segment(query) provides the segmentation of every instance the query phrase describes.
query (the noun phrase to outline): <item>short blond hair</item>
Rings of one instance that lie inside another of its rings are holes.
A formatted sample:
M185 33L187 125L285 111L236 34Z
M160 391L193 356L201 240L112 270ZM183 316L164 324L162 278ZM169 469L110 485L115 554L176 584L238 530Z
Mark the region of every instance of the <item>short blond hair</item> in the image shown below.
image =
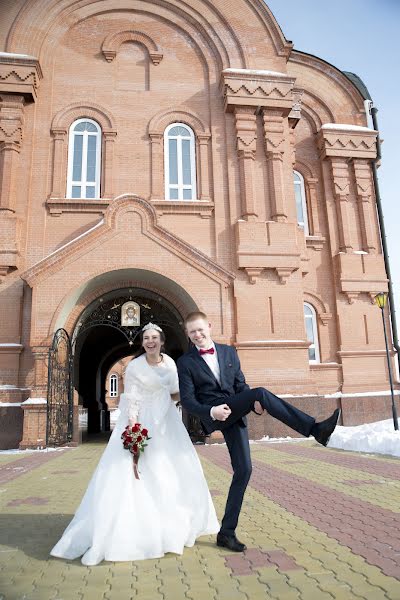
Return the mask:
M208 318L206 314L204 312L200 311L194 311L189 313L186 317L184 321L184 325L186 326L189 322L191 322L197 319L202 319L208 322Z

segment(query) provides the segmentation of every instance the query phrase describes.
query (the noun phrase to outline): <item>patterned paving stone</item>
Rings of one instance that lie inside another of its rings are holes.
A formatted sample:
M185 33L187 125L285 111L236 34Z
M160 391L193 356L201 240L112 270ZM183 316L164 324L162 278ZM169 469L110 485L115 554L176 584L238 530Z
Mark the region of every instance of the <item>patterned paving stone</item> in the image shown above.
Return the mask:
M392 479L400 480L400 462L395 459L384 460L383 458L375 458L356 453L329 450L329 452L319 447L310 447L305 445L295 444L283 444L274 444L274 450L299 457L316 459L325 463L339 465L342 467L348 467L364 473L369 473Z
M37 452L11 462L0 466L0 484L3 484L17 478L33 469L57 458L62 454L68 451L70 449L61 449L56 451L42 452Z
M0 600L270 600L400 600L400 584L396 575L389 576L393 561L387 554L387 546L398 548L398 529L387 525L386 515L395 513L374 504L376 498L369 496L373 485L367 484L351 486L343 483L351 479L364 482L380 477L346 465L325 463L314 458L272 451L268 445L252 445L255 467L244 502L238 534L248 547L247 553L238 555L216 546L214 536L205 536L180 556L170 555L158 560L118 563L105 562L95 567L85 567L78 561L65 561L49 557L49 550L62 533L80 500L105 445L99 442L56 454L55 460L34 463L22 473L0 487ZM230 479L228 454L224 446L198 448L219 517L223 514ZM378 512L364 514L364 504ZM382 562L384 569L375 566L377 556ZM335 520L332 516L333 508L340 517ZM49 501L45 504L35 501L42 498ZM2 465L18 465L17 460ZM358 497L351 495L357 487ZM349 453L336 453L347 458Z

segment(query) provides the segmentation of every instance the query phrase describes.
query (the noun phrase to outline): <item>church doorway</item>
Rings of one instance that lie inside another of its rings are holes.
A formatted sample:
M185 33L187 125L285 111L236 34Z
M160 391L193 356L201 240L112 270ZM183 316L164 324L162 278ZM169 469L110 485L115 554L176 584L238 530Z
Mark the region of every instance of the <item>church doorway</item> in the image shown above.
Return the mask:
M186 351L188 343L182 325L182 316L169 300L152 291L141 288L118 288L97 298L83 311L75 327L72 339L74 353L73 372L74 387L79 397L81 420L86 440L96 434L109 432L111 428L110 415L116 404L115 390L110 390L110 374L112 367L118 363L126 364L130 357L134 357L140 349L139 333L142 327L149 322L157 323L164 330L166 337L165 351L176 361L182 353ZM199 423L188 416L184 411L183 420L194 442L203 440L199 428ZM123 386L118 385L118 396L123 390ZM110 403L110 391L113 399Z

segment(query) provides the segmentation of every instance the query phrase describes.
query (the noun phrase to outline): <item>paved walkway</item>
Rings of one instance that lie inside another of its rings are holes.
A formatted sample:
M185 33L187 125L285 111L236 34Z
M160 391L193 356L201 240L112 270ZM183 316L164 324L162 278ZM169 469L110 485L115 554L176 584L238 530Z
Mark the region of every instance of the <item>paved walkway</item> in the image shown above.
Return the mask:
M400 600L400 460L324 449L313 442L298 443L258 443L252 445L254 469L243 507L239 532L248 549L245 554L235 554L215 546L213 536L202 538L182 556L168 555L162 559L125 563L103 563L95 567L85 567L78 561L65 561L48 557L48 553L72 517L105 444L97 442L58 451L0 456L0 600L239 600L359 600ZM219 516L222 514L230 479L229 459L225 445L197 446Z

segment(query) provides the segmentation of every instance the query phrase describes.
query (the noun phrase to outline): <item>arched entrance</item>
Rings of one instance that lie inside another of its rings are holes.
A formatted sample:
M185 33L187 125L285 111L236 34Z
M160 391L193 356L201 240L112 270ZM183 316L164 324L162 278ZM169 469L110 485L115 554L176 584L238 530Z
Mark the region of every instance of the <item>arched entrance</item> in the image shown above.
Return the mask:
M139 334L142 327L149 322L155 322L162 327L166 335L166 351L175 361L187 348L187 341L182 326L182 316L170 301L153 291L139 287L121 287L103 294L90 303L80 316L75 327L72 340L74 351L74 386L79 396L79 404L88 410L88 435L110 429L109 411L106 400L107 376L112 366L119 360L129 356L133 356L140 350ZM184 421L194 439L198 439L198 426L184 414ZM126 307L135 306L137 311L134 319L130 321L126 319Z

